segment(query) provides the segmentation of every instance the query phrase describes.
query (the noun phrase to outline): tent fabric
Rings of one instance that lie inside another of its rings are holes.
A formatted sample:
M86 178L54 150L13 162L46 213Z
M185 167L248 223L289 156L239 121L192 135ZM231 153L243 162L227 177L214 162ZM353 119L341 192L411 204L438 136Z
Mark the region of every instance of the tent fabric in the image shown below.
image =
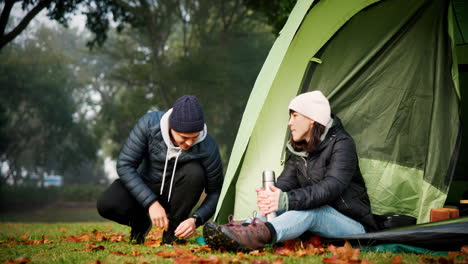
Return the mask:
M310 60L314 55L333 35L348 20L362 9L378 1L379 0L365 0L345 1L335 0L319 1L312 9L308 10L314 1L308 0L299 0L290 15L286 24L272 48L260 73L255 83L244 113L229 161L222 191L215 215L215 219L220 222L226 222L229 215L234 214L236 219L247 219L256 210L254 189L261 186L261 174L263 170L274 170L278 176L282 166L281 159L283 148L282 144L273 144L273 142L284 142L288 117L287 106L289 102L298 92L305 68ZM303 26L311 24L321 25L318 27ZM305 57L303 51L307 51ZM282 37L287 34L287 38Z
M449 253L446 251L434 251L423 248L405 245L406 244L382 244L380 245L368 247L362 247L361 249L367 252L371 251L372 252L382 252L403 253L408 253L421 254L434 255L445 256Z
M361 170L368 186L373 210L379 214L407 214L418 218L419 223L428 221L429 208L441 207L444 203L453 172L459 135L458 97L454 83L452 69L452 50L448 29L448 1L415 0L349 1L329 0L316 2L299 0L290 17L294 24L288 22L282 31L295 35L289 43L284 39L271 50L254 87L241 123L228 167L222 193L215 217L218 222L226 222L228 214L234 214L236 219L247 219L256 209L254 188L261 186L261 175L263 170L274 170L278 176L282 169L282 159L288 134L287 124L288 116L287 106L290 100L299 93L319 88L330 100L332 109L342 120L346 128L355 139L360 160ZM272 63L278 63L279 67L269 72Z
M345 236L337 238L324 238L324 242L335 244L340 242L347 241L356 246L367 247L389 244L402 243L402 242L408 245L432 250L443 251L459 251L461 247L468 244L468 217L462 217L443 221L433 222L428 224L416 225L404 228L388 230L384 231L351 236Z
M243 163L245 151L249 141L251 133L270 89L271 85L284 57L288 47L304 17L307 11L312 4L314 0L302 0L297 2L279 36L275 42L257 78L253 89L248 101L243 115L238 133L236 137L225 176L224 183L215 215L215 219L222 219L222 221L227 221L228 215L234 211L234 198L236 194L235 184L237 181L239 173L239 169Z
M427 221L430 208L438 208L443 206L454 169L453 159L459 133L459 112L458 97L451 77L452 59L452 50L447 28L448 1L418 1L392 0L379 3L362 11L346 24L323 49L320 59L324 62L315 70L309 84L302 84L305 91L320 89L327 95L336 114L342 118L344 126L356 141L361 166L371 200L373 212L379 214L399 213L416 217L421 221Z

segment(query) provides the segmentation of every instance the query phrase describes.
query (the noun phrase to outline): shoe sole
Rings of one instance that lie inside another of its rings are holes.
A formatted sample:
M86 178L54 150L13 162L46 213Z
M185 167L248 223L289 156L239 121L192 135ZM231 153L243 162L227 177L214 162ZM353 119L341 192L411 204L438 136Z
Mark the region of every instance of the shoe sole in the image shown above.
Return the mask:
M218 226L215 223L211 222L206 222L203 228L203 234L205 241L210 248L216 250L222 250L222 249L230 251L234 251L238 248L237 243L237 242L225 236L225 234L220 231Z

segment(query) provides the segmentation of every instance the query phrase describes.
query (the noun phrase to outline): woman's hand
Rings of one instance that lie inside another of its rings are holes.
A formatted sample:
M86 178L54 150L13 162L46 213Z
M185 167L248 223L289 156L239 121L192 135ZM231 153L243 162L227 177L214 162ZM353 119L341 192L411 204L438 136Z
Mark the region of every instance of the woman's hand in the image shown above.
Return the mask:
M152 222L153 226L165 228L163 229L166 231L168 230L169 222L165 210L158 201L155 201L149 208L149 215Z
M190 238L194 233L196 229L195 219L194 218L190 218L186 220L182 222L181 222L174 232L174 235L177 237L184 239Z
M257 195L257 204L259 208L260 212L261 215L265 216L269 214L278 210L279 206L279 197L280 199L281 190L278 188L274 186L270 186L269 190L265 190L262 188L258 188L256 189Z

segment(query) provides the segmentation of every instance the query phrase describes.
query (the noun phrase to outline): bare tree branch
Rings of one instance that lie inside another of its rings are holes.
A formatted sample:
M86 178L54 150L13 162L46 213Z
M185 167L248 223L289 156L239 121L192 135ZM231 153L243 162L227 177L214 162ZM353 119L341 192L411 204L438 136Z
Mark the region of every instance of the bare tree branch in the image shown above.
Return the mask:
M45 8L50 5L51 1L52 0L42 0L32 9L31 9L14 29L10 32L6 34L5 35L3 30L1 37L0 35L0 50L7 44L10 42L22 32L27 26L34 17ZM2 11L2 15L1 20L6 20L8 23L8 18L11 10L11 6L9 11L8 12L8 17L5 18L3 13ZM5 2L5 6L7 6L10 1ZM11 5L14 5L14 1L13 4Z

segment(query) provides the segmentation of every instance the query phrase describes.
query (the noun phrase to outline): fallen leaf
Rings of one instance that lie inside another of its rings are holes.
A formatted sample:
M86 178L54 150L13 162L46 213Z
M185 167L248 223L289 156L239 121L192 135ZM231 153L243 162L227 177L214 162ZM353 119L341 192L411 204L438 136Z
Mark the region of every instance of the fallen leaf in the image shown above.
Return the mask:
M270 263L266 260L255 260L251 263L256 264L268 264Z
M42 234L40 241L39 239L29 240L23 241L19 243L22 244L33 245L37 245L53 243L53 241L51 240L45 239L47 238L43 235Z
M320 237L321 236L312 236L310 239L305 242L306 248L309 245L311 245L316 248L318 248L322 247L322 243Z
M464 245L463 247L462 245L461 251L463 254L467 254L468 256L468 245Z
M272 262L271 264L283 264L283 258L278 258L273 261Z
M68 231L68 229L63 227L61 227L57 229L60 230L58 231L64 232Z
M331 257L322 259L323 262L328 263L363 263L363 261L367 263L369 263L367 260L359 260L360 250L361 249L353 249L350 244L346 241L343 247L339 247L337 248L333 245L328 246L328 250L334 255Z
M84 249L76 249L72 251L84 251L88 252L91 251L95 252L97 251L104 250L105 248L104 246L100 245L98 246L92 243L88 243L90 244L85 244L86 248Z
M394 256L392 261L391 264L398 264L402 262L402 257L400 256Z
M307 251L303 249L300 249L296 251L295 254L296 257L302 257L308 255L308 252Z
M19 238L25 240L29 238L29 235L24 235Z
M170 252L164 251L159 251L154 254L158 256L165 258L172 257L180 256L179 255L178 253L174 251Z
M448 253L448 257L450 258L454 258L458 256L463 255L461 252L455 252L451 251L449 252Z
M253 250L255 251L251 251L247 254L251 255L256 256L263 256L267 253L263 252L260 252L259 250Z
M113 251L109 253L112 254L122 256L131 256L128 254L124 253L120 251L114 251L116 252Z
M194 248L188 249L192 252L199 252L208 251L212 251L212 249L207 245L202 245L202 246Z
M324 263L341 264L348 264L348 261L344 260L341 259L336 256L334 256L327 258L323 258L322 261Z
M162 243L162 241L160 240L151 240L149 241L145 241L144 245L146 246L155 247L160 247Z
M77 242L87 242L91 240L91 237L87 234L83 234L80 236L76 236L72 235L66 236L64 240L68 241Z

